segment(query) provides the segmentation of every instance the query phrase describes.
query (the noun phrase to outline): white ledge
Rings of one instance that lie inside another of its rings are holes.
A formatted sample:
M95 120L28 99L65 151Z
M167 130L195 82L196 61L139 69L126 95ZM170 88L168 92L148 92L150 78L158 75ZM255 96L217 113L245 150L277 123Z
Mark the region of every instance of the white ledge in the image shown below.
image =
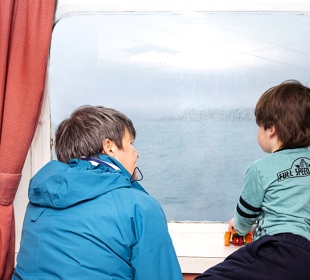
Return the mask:
M183 273L200 273L222 261L230 254L240 247L234 246L224 246L224 235L228 228L227 223L207 222L169 222L168 225L169 230L181 267Z

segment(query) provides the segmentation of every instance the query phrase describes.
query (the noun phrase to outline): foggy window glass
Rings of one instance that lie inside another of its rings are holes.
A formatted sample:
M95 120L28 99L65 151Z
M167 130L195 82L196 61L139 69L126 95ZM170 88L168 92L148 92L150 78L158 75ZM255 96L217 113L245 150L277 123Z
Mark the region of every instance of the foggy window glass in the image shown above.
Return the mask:
M135 146L140 155L138 165L144 176L142 186L161 203L168 220L192 220L227 221L232 217L242 186L245 173L251 162L266 155L260 148L256 139L257 126L255 122L253 111L259 96L267 89L288 79L297 79L309 85L310 55L310 18L308 14L286 13L206 13L202 12L185 14L165 13L133 13L108 13L82 14L64 18L56 24L53 32L49 72L49 86L53 129L78 106L85 104L100 105L120 110L132 119L137 131Z

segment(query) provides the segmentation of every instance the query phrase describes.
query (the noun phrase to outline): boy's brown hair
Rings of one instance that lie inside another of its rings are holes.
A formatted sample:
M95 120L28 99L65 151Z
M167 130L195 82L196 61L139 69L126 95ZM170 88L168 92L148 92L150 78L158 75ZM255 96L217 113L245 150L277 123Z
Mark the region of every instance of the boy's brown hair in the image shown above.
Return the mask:
M291 148L306 147L310 147L310 89L296 80L288 80L274 87L272 87L262 94L257 103L255 110L256 123L263 126L265 130L274 125L276 130L277 137L282 143L281 149Z

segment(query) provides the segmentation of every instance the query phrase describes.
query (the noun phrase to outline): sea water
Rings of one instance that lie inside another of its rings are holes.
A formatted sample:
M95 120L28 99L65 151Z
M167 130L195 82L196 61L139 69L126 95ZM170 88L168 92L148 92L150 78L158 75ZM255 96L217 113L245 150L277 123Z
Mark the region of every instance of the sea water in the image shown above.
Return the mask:
M182 221L189 220L202 221L228 221L233 215L242 187L245 173L251 162L266 155L260 148L257 142L257 126L253 120L215 120L211 121L203 120L192 120L188 121L173 119L159 120L134 120L137 136L134 144L140 156L138 161L138 165L144 177L140 183L162 206L169 222L173 220Z
M207 120L203 119L197 120L171 119L167 118L151 119L141 118L132 118L137 134L134 145L140 155L137 164L143 175L143 179L140 183L150 195L154 197L161 205L166 215L168 221L227 221L233 216L241 191L246 170L253 161L267 155L262 151L257 142L257 126L253 119L237 120ZM56 158L54 150L52 158Z

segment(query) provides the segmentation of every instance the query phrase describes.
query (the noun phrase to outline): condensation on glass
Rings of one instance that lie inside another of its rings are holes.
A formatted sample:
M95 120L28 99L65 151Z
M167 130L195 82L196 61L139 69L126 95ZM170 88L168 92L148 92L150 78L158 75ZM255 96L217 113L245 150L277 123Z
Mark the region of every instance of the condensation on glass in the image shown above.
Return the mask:
M244 175L251 162L264 155L256 141L256 127L253 111L258 97L268 88L288 79L297 79L309 85L310 57L310 18L309 14L285 13L226 12L216 13L163 13L159 12L145 13L132 12L128 13L109 13L77 14L61 19L56 25L53 32L49 73L49 83L53 129L77 107L83 104L101 105L118 109L127 114L134 122L137 132L135 145L140 155L138 164L144 178L141 183L149 193L161 203L169 221L173 220L226 221L231 218L242 187Z

